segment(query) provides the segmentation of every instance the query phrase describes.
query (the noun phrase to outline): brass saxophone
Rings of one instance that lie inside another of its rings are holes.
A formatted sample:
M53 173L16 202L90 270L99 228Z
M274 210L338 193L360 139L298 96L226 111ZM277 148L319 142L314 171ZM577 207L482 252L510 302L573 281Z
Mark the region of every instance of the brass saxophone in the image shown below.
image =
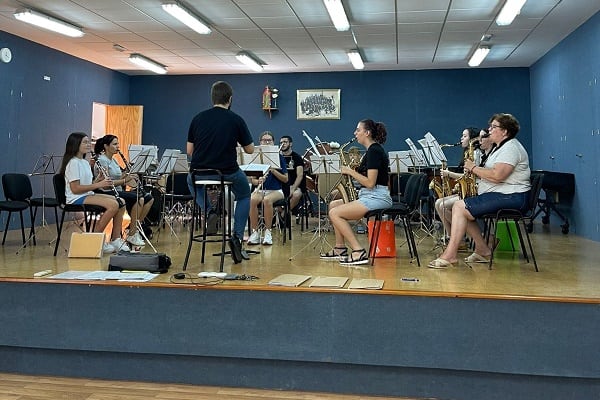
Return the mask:
M462 177L458 179L456 185L459 186L458 191L459 197L462 199L469 197L476 196L477 194L477 184L474 176L470 171L465 171ZM470 140L467 150L464 155L463 161L475 161L475 151L478 146L478 137Z
M437 177L436 175L430 182L429 189L435 192L436 198L441 198L455 194L454 190L452 189L451 182L451 178L442 176ZM440 148L453 147L460 146L461 142L451 144L444 144L440 145ZM441 170L447 170L447 161L441 161Z
M338 191L345 203L347 203L358 199L358 194L350 176L345 174L341 174L340 178L337 184L334 186ZM340 156L341 166L345 166L355 169L358 165L350 158L348 153L343 150L357 139L353 137L353 139L343 144L340 148Z

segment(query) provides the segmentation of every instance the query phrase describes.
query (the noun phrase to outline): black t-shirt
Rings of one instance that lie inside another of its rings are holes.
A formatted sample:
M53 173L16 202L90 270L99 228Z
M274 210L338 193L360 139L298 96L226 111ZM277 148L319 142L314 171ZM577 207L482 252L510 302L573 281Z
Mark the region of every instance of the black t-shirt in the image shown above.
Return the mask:
M296 170L297 167L300 166L304 167L304 161L300 155L293 151L290 155L283 155L287 164L288 182L290 186L293 185L297 177ZM306 180L304 175L299 187L304 193L306 187Z
M388 181L389 159L387 154L381 145L377 143L373 143L368 149L359 166L357 169L358 172L367 177L367 171L370 169L377 169L378 171L376 185L381 185L388 186Z
M240 116L229 110L219 107L214 107L197 114L190 124L187 141L194 144L194 149L190 165L190 169L211 168L219 169L225 174L231 174L239 169L236 150L238 142L242 147L251 144L253 140L245 122Z

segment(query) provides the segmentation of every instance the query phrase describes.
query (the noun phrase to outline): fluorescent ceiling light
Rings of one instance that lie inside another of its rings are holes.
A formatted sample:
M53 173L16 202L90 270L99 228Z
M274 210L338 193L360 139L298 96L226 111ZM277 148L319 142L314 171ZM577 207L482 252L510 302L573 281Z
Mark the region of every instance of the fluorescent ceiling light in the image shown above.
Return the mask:
M259 72L263 71L263 66L249 54L246 52L241 51L243 52L239 52L236 56L237 60L244 64L253 70L257 72Z
M79 27L47 15L28 9L19 9L14 13L14 17L19 20L25 22L71 37L80 37L84 35L83 30Z
M341 0L323 0L332 21L337 31L346 31L350 29L350 25Z
M479 66L484 59L485 59L488 54L490 50L490 46L479 46L475 51L469 61L468 64L470 67L474 67Z
M189 27L195 31L200 34L210 34L211 30L206 23L202 21L199 17L189 10L177 2L162 3L162 8L167 12Z
M158 74L166 74L167 72L166 67L148 58L136 53L130 55L129 60L133 63L145 69L149 70Z
M507 0L496 19L496 24L500 26L510 25L516 17L516 16L520 14L521 9L527 0Z
M354 69L360 70L364 69L364 63L361 56L359 51L357 50L353 50L348 52L347 53L348 57L353 65Z

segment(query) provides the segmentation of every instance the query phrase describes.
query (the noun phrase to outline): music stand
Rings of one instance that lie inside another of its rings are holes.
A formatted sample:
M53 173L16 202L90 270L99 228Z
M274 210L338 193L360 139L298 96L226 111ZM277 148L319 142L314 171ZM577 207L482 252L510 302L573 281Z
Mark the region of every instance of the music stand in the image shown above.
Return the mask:
M294 255L289 258L290 262L297 255L303 253L305 249L309 247L312 243L318 239L320 240L320 253L323 251L325 242L329 246L326 235L321 233L328 227L321 227L322 218L321 217L321 186L324 185L328 188L326 197L330 200L331 193L333 189L331 182L332 174L337 174L338 178L341 173L341 162L339 154L329 155L319 154L311 138L303 130L303 133L307 138L316 153L310 156L310 160L311 168L314 174L318 175L318 184L316 185L318 202L318 226L314 231L313 236L309 242L304 246ZM322 177L326 179L324 183Z
M410 138L405 139L405 141L408 145L410 149L409 153L414 167L420 172L420 167L426 167L427 165L423 151L418 149L414 143Z
M28 176L31 177L38 176L42 176L42 194L41 199L42 217L41 228L46 229L49 227L45 217L46 199L46 175L54 175L56 171L54 161L55 158L63 158L61 156L42 154L37 160L32 171ZM25 243L17 250L16 254L18 254L21 249L25 248L27 244L33 240L36 236L35 229L33 229L32 233ZM32 227L35 221L31 221ZM50 245L55 239L49 242Z

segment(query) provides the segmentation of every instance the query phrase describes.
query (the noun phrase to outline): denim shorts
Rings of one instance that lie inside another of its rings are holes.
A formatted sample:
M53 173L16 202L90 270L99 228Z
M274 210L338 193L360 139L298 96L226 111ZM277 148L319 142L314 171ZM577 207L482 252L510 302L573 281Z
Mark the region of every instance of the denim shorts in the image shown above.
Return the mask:
M392 200L389 191L388 187L383 185L376 185L373 189L365 188L361 188L358 194L358 201L368 208L368 210L384 209L388 208L392 206Z
M88 196L89 195L85 195L78 198L71 203L69 204L78 205L83 205L85 200Z
M517 209L522 212L526 210L528 206L529 191L525 192L505 194L496 192L490 192L464 199L466 209L470 212L471 215L476 218L482 215L490 213L494 213L501 209Z

